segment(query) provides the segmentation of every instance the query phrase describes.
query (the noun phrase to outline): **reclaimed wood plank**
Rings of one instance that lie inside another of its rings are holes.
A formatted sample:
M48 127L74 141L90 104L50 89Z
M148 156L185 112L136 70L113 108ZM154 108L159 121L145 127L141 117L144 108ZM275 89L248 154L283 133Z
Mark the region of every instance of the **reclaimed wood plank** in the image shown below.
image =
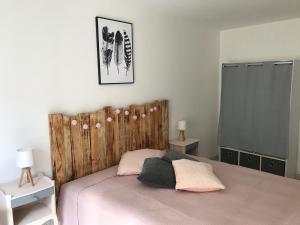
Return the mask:
M101 169L100 160L100 139L99 141L100 135L100 129L101 129L98 117L98 113L91 113L90 116L90 138L91 138L90 142L91 146L90 145L91 151L91 160L92 172L95 172L100 170Z
M105 130L105 115L104 111L98 111L90 114L91 144L91 151L92 171L95 172L107 168L106 163L106 151Z
M136 149L142 149L142 140L141 129L140 122L141 118L140 111L140 107L136 105L134 108L134 114L133 118L134 122L135 138L136 145Z
M87 175L91 173L92 171L91 157L90 138L90 114L88 113L81 113L80 115L79 113L80 123L80 131L81 149L82 159L83 165L81 169L84 170L82 171L83 175Z
M154 131L154 148L156 149L160 149L159 140L160 139L159 126L160 112L162 111L159 111L159 101L155 101L153 104L153 115Z
M160 100L159 103L158 101L156 105L157 107L157 115L158 131L158 147L159 149L163 149L164 148L163 127L163 118L162 103Z
M122 155L125 151L125 138L124 131L125 133L124 118L124 110L122 109L116 109L115 111L114 109L115 116L114 131L115 147L114 145L115 151L115 161L116 165L120 160Z
M137 105L132 105L128 108L130 108L129 127L130 131L130 140L129 140L131 144L130 143L131 149L131 150L135 150L138 149L138 139L137 135L138 131L137 123L136 106Z
M119 113L116 112L116 110L113 110L113 118L114 116L113 124L112 122L114 132L113 133L113 156L114 156L113 160L113 164L116 164L120 157L120 139L119 118Z
M139 106L139 122L140 132L139 132L141 143L141 148L143 149L147 147L146 142L146 119L145 106Z
M70 117L64 115L63 118L63 123L64 139L64 143L65 161L66 177L66 181L68 181L72 180L74 176L73 169L72 157L71 140L70 121Z
M59 191L60 186L64 183L66 182L66 178L65 157L64 140L63 119L63 115L61 114L54 114L49 116L50 139L51 149L52 149L51 154L53 173L53 177L56 181L55 186L56 184L56 190Z
M167 149L169 146L169 102L167 100L163 100L162 102L161 100L161 104L162 124L162 149Z
M131 113L130 115L130 110L131 109L128 108L124 109L124 137L125 141L124 139L125 145L125 151L131 151L132 149L131 133L130 124L130 119Z
M106 131L105 135L106 145L106 161L107 167L109 167L113 166L115 162L114 141L114 125L113 127L115 117L112 111L112 107L109 106L104 108L105 114L105 125Z
M73 116L70 118L71 122L71 133L70 131L71 137L71 142L72 158L72 162L74 170L74 178L76 179L83 176L84 175L83 164L83 153L81 147L81 137L80 128L81 124L80 122L80 118L77 114L77 116Z
M102 110L97 112L97 116L98 120L101 125L101 127L99 131L99 135L100 153L100 164L101 170L107 168L106 155L106 130L105 125L106 127L105 116L105 112Z
M151 113L150 111L151 105L148 103L144 105L146 118L145 119L145 137L146 135L145 145L146 147L151 148L151 141L150 143L151 135Z
M150 110L149 108L150 116L149 114L150 119L149 123L150 135L149 139L150 141L150 148L151 148L155 149L156 145L155 147L155 141L156 143L155 138L156 137L155 134L156 130L155 129L155 115L154 108L155 104L153 103L150 104Z

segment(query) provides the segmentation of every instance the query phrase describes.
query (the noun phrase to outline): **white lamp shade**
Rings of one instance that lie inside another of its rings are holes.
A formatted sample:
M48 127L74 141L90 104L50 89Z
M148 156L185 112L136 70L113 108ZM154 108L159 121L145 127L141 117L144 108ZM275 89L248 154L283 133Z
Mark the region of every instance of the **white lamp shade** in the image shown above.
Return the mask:
M22 148L17 150L17 166L20 168L32 167L34 164L33 160L32 149L30 148Z
M178 130L186 130L186 121L184 120L180 120L182 121L178 121Z

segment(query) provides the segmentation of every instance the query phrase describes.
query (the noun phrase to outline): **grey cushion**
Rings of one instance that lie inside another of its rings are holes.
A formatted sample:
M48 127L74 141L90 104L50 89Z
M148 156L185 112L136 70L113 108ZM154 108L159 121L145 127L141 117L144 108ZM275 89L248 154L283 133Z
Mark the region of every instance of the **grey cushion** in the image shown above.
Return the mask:
M187 156L187 155L174 150L167 150L166 154L162 157L162 159L170 163L173 161L171 160L187 159L195 161L199 161L191 157Z
M144 184L151 186L163 188L172 188L174 189L176 184L176 180L174 170L172 164L159 158L154 157L156 158L149 158L145 159L142 171L138 177L137 179L143 183Z

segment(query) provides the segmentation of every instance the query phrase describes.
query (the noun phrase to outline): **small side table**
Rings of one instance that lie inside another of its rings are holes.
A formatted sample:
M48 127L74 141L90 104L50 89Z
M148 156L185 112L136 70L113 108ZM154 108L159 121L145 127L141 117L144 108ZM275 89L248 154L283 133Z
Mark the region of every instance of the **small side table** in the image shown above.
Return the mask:
M199 140L197 139L192 138L188 138L184 141L179 141L176 139L172 140L169 142L170 148L171 149L178 151L182 153L194 155L198 156L198 146Z
M20 188L18 187L18 183L17 181L6 184L1 185L0 190L0 225L40 225L52 220L52 224L58 225L56 213L56 207L55 192L54 181L45 176L42 175L34 178L34 187L29 183L27 183Z

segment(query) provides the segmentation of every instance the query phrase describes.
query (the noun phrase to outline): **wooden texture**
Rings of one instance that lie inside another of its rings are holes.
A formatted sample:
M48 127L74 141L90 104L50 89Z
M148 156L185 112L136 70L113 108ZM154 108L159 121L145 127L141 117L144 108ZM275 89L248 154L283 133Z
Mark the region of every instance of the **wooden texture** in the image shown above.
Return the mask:
M22 168L21 176L19 182L19 187L20 189L23 185L23 182L24 176L25 174L27 181L27 183L29 183L33 186L35 185L33 181L32 175L31 172L31 168L29 167L25 167L27 168Z
M73 116L69 116L61 114L49 114L49 122L53 176L56 186L56 191L59 191L61 185L69 181L73 180L118 164L121 157L124 152L144 148L164 149L168 148L169 132L168 103L167 99L160 101L156 101L142 105L131 105L126 108L118 108L114 109L110 106L104 107L104 109L93 113L83 113Z

